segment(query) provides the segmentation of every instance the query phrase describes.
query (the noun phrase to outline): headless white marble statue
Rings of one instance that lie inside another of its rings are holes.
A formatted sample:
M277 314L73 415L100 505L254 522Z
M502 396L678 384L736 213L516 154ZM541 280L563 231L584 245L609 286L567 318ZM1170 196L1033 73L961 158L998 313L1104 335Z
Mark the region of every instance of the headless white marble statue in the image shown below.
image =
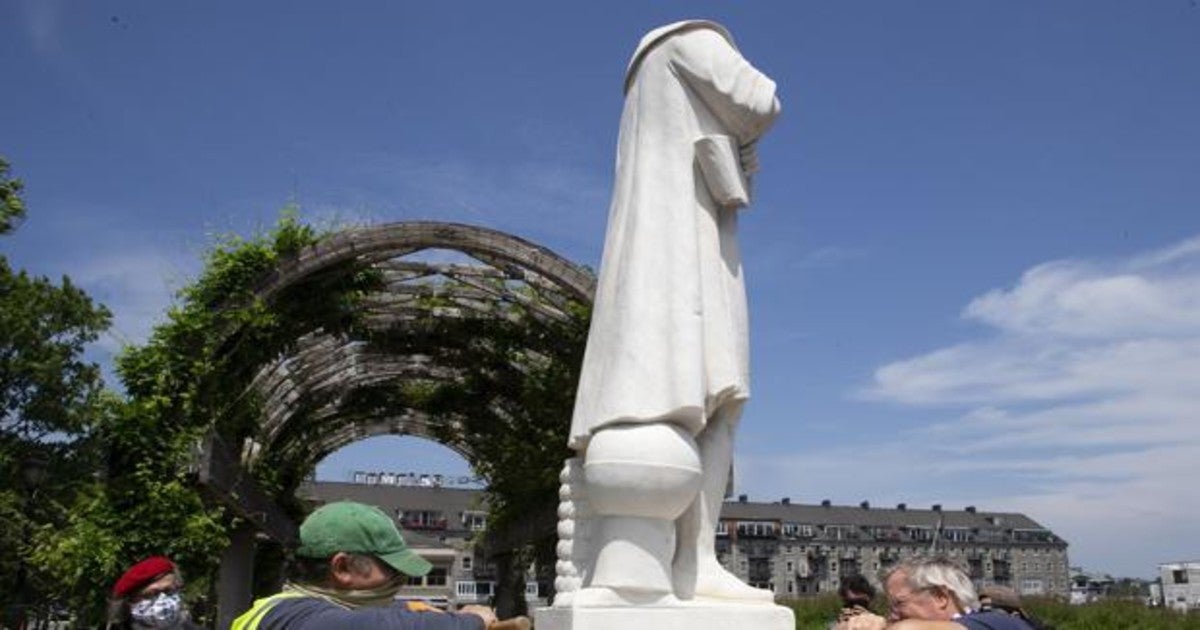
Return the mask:
M655 29L642 40L629 65L617 158L617 172L592 320L572 422L571 446L581 455L565 469L561 534L557 607L674 606L690 602L772 603L772 593L748 586L720 566L714 552L714 536L732 459L734 435L749 389L748 334L744 283L737 239L738 213L750 201L750 176L757 166L753 148L780 112L773 82L743 59L726 29L710 21L687 21Z

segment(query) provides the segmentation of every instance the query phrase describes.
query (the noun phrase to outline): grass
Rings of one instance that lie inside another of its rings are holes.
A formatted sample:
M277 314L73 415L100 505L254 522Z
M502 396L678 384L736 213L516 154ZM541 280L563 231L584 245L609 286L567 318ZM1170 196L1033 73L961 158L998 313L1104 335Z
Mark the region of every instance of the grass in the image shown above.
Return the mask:
M1185 614L1159 608L1147 608L1138 602L1122 601L1108 601L1076 606L1053 600L1032 600L1027 603L1027 611L1059 630L1200 630L1200 614ZM783 602L795 611L797 630L824 630L839 611L839 603L836 597L828 596Z

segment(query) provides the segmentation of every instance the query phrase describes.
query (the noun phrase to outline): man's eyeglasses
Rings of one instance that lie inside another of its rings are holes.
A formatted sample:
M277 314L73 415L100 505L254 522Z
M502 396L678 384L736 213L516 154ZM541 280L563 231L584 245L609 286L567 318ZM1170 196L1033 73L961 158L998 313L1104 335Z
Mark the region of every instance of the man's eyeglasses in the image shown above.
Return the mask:
M889 608L895 610L903 607L915 600L918 596L931 593L933 591L937 589L935 587L912 590L907 596L898 598L889 598L888 602Z

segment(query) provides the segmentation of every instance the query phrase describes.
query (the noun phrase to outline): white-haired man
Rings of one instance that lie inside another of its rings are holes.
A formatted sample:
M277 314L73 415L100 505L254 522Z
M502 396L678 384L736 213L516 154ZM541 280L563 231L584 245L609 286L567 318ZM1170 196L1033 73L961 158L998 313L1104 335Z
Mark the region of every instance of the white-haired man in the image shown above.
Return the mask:
M879 630L885 628L893 630L980 630L1031 630L1031 626L1019 618L993 611L979 612L979 600L974 586L964 571L955 562L943 557L917 557L903 561L887 571L884 577L884 584L889 603L890 613L886 619L875 614L861 614L848 619L838 625L837 630Z

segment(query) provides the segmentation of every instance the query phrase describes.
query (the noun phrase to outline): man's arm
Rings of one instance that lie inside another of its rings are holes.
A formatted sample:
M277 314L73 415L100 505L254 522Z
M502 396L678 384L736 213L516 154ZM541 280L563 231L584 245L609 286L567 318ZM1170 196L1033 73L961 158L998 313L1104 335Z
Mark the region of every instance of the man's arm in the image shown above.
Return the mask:
M933 621L913 620L903 620L887 627L890 630L964 630L964 626L952 621Z
M363 608L348 610L318 599L310 598L299 598L278 602L263 618L258 630L485 630L488 620L482 614L472 613L416 612L407 609L403 603L385 607Z
M963 625L950 621L901 620L889 625L886 619L878 615L867 613L863 613L841 621L836 627L837 630L899 630L964 630Z

